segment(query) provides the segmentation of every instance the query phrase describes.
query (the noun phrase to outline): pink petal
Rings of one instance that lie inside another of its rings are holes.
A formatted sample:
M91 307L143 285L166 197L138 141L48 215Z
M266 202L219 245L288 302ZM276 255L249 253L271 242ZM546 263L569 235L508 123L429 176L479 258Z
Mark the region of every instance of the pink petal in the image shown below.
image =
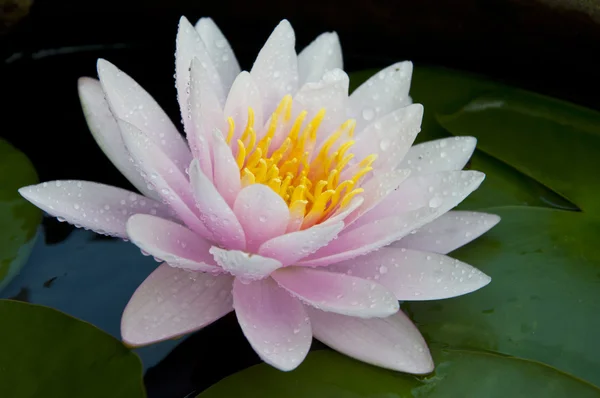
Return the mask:
M282 20L274 30L259 53L252 68L251 73L260 90L263 100L263 115L270 115L275 109L277 105L286 94L293 94L297 91L298 83L298 67L297 58L295 50L295 37L294 32L290 24L287 20Z
M423 106L420 104L415 104L402 108L398 109L391 113L384 116L373 123L369 124L361 133L357 135L356 142L352 149L356 160L359 161L372 154L377 154L377 160L373 163L374 172L391 170L397 167L399 162L407 153L421 129L421 123L423 115ZM407 167L399 167L406 169Z
M212 235L212 240L223 247L234 250L238 249L245 250L245 235L243 229L232 210L225 201L208 178L204 174L200 168L199 162L195 159L190 166L190 179L197 207L200 213L200 218L208 230Z
M299 109L306 110L309 118L314 117L320 109L326 109L325 116L318 130L318 137L322 137L318 142L332 134L347 120L346 110L347 108L349 80L348 75L340 69L335 69L326 72L318 82L308 83L301 87L293 101L298 103Z
M138 214L130 217L127 223L127 232L131 241L143 251L167 263L173 267L183 268L193 271L220 273L221 269L217 267L212 256L209 252L211 244L200 236L183 226L155 216Z
M289 219L289 208L282 198L266 185L258 184L252 184L241 190L235 201L233 209L236 216L245 231L247 251L256 252L262 243L285 233Z
M349 102L350 110L350 116L357 120L357 127L356 131L359 132L362 128L380 117L389 113L396 109L409 105L412 101L408 95L410 87L413 67L411 62L401 62L390 66L382 70L368 80L359 87L351 94Z
M245 284L236 279L234 283L233 293L234 305L239 323L246 337L255 351L266 363L283 371L289 371L295 369L305 358L312 342L312 336L310 322L302 304L278 286L271 278Z
M417 329L401 310L388 318L361 319L325 312L306 307L311 321L313 333L316 338L330 347L348 356L373 365L397 371L418 374L424 374L432 372L434 368L434 364L424 340Z
M298 66L299 80L301 84L312 82L319 82L325 73L334 69L343 69L342 51L338 35L334 32L326 32L319 36L298 54Z
M104 92L98 80L83 77L78 80L78 90L81 103L88 127L97 143L109 159L126 178L143 194L148 197L155 199L161 198L155 191L147 188L148 184L139 172L129 160L130 156L125 147L121 136L121 132L105 98Z
M444 171L452 171L462 169L466 164L472 155L476 145L476 139L473 137L451 137L427 142L413 146L409 151L398 167L412 169L412 175L414 176Z
M344 273L358 277L376 281L393 292L398 300L405 301L439 300L462 295L478 290L490 282L491 278L475 268L458 260L439 254L416 251L399 248L384 247L375 252L330 266L329 270Z
M107 61L99 58L97 68L101 83L112 112L116 119L121 119L131 124L148 136L182 172L188 166L191 159L191 153L185 141L169 118L156 102L142 87L126 74Z
M228 117L232 117L235 123L235 131L232 141L232 145L237 149L236 142L241 136L247 124L249 107L254 110L254 128L258 135L263 126L263 114L261 94L257 85L250 73L244 71L238 75L231 87L224 109L224 114Z
M215 93L221 104L223 104L226 96L226 93L218 73L203 41L198 33L195 29L185 17L181 17L179 23L176 41L175 67L176 71L175 75L178 98L183 122L186 133L191 131L192 127L188 109L189 104L190 74L190 70L193 59L197 58L206 70L207 82Z
M162 148L157 145L138 129L129 123L119 120L118 122L122 133L123 140L136 166L163 199L178 215L182 221L198 234L208 239L212 238L211 234L199 219L187 178L182 171L174 165L168 157L162 152Z
M260 255L276 259L280 261L285 266L293 264L297 261L312 254L322 247L327 245L338 236L344 227L344 222L338 222L322 223L301 231L292 232L284 235L278 236L263 243L260 247L258 251Z
M225 141L223 136L219 131L214 131L212 140L213 144L214 171L213 182L215 187L230 207L233 208L236 198L240 192L241 188L240 172L238 166L231 150Z
M236 76L240 73L240 67L233 51L229 43L221 31L212 19L204 17L198 20L195 27L200 36L213 63L220 76L225 92L229 89Z
M210 251L218 265L219 265L227 272L239 278L244 282L255 281L263 279L267 277L275 270L283 266L279 261L269 258L254 254L250 254L239 250L226 250L213 246Z
M405 248L445 254L465 245L483 234L493 227L500 221L500 217L496 215L483 213L460 211L450 211L413 233L392 244L393 247Z
M299 267L287 267L276 271L271 275L279 285L304 302L320 310L364 318L379 317L386 317L395 313L399 310L398 301L392 293L382 286L374 282L342 274L329 272L325 270Z
M53 181L20 188L19 193L26 199L44 211L60 219L80 227L92 230L99 233L123 238L127 238L125 225L128 218L134 214L152 214L167 218L175 218L174 213L166 206L161 203L126 190L97 183L82 181Z
M193 332L206 326L232 311L232 297L231 293L233 278L227 275L214 276L206 273L188 271L171 267L163 263L140 285L131 298L124 311L121 322L121 333L125 343L132 346L141 346L169 339Z

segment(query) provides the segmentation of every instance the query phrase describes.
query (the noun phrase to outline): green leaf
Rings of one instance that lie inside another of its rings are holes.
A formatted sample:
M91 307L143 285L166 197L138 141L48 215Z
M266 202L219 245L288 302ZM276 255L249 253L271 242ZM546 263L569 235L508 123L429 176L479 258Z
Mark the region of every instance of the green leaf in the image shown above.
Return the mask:
M89 324L47 307L7 300L0 300L0 317L2 324L0 331L0 396L14 398L54 397L59 398L74 397L97 398L144 398L145 394L142 382L142 366L138 357L116 339Z
M539 361L600 385L600 347L597 338L600 333L600 272L600 228L596 220L584 213L537 208L515 207L488 210L502 217L502 222L475 242L454 252L452 256L474 265L492 277L492 283L475 293L452 299L429 302L408 302L403 305L428 341L448 345L452 347L489 350Z
M261 398L367 398L450 397L542 397L547 398L573 396L580 398L600 397L600 390L586 383L544 365L516 358L511 358L485 353L443 350L436 352L435 358L438 365L434 374L421 378L376 368L359 362L331 351L312 352L298 369L288 373L279 371L265 364L254 366L225 379L200 394L197 398L224 398L228 397Z
M24 154L20 152L4 140L0 139L0 223L2 227L0 231L0 291L17 274L28 258L35 240L37 228L41 221L41 211L21 197L17 191L20 187L37 183L38 177L31 163Z

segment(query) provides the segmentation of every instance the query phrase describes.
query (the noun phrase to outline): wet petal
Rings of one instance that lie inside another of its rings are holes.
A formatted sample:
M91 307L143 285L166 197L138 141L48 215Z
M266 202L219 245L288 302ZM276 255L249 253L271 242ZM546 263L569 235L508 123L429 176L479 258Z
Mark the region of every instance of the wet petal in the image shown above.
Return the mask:
M233 278L228 275L221 275L215 276L200 272L193 272L171 267L163 263L138 287L124 310L121 323L121 333L125 343L132 346L141 346L177 337L200 329L210 324L233 310L231 293Z
M240 192L241 188L240 171L230 148L220 132L216 131L213 134L212 145L214 164L213 182L216 189L231 208L233 208L236 198Z
M212 19L206 17L198 20L195 26L195 28L200 35L207 51L214 65L220 76L225 92L229 89L236 76L240 73L240 66L229 43L221 31Z
M279 261L269 258L254 254L250 254L239 250L227 250L212 246L210 251L218 265L220 265L224 270L246 282L255 281L266 278L275 270L283 266Z
M458 248L463 246L482 235L494 226L500 221L500 217L496 215L476 212L456 211L450 211L413 233L392 244L391 246L446 254Z
M235 201L234 208L234 212L243 228L246 236L246 246L248 251L255 252L262 243L285 233L289 219L289 210L287 205L279 195L266 185L258 184L253 184L241 190Z
M53 181L25 187L19 189L19 193L26 199L44 211L61 220L102 234L124 238L128 238L125 226L128 218L135 214L151 214L172 219L176 216L166 205L132 192L114 187L92 182L69 180L71 181Z
M350 116L357 120L357 127L356 131L360 132L361 128L396 109L409 105L412 101L408 95L411 82L413 67L412 63L407 61L394 64L382 70L368 80L359 87L351 94L349 102L350 110Z
M476 145L476 139L473 137L460 136L462 137L451 137L427 142L413 146L408 152L398 167L403 168L411 168L413 176L433 173L443 171L452 171L462 169L466 164L472 155Z
M325 73L334 69L343 69L342 51L338 35L334 32L326 32L319 36L298 54L298 60L299 80L301 84L319 81Z
M117 119L121 119L131 124L141 131L160 148L171 161L182 171L188 166L191 159L191 153L185 141L166 114L149 94L129 76L107 61L99 58L97 67L101 83L112 112Z
M342 274L330 272L325 270L300 267L287 267L274 272L272 276L278 284L305 303L321 310L352 316L364 318L379 317L386 317L398 311L399 307L398 302L392 293L381 285L371 281Z
M375 252L333 265L328 268L330 270L376 281L393 292L398 300L406 301L439 300L463 295L478 290L490 282L491 278L470 265L444 255L398 248L385 247Z
M302 304L279 286L270 278L246 284L238 280L234 282L233 296L236 315L243 332L257 354L267 363L283 371L289 371L295 369L305 358L312 342L312 336L310 322Z
M268 115L272 113L281 99L287 94L292 94L297 91L298 83L298 69L297 56L295 50L295 37L294 32L290 24L287 20L282 20L274 30L261 50L258 55L250 73L259 87L263 100L263 114Z
M209 252L211 244L207 241L182 225L154 216L138 214L130 217L127 223L127 232L131 241L143 251L165 262L174 267L184 268L193 271L220 273L221 269L215 263L213 257Z
M161 198L154 190L148 189L148 184L135 167L130 160L130 156L125 147L123 142L118 124L111 112L103 90L99 81L94 79L84 77L79 79L78 84L79 96L88 127L97 143L109 159L126 178L143 194L148 197L155 199Z
M430 373L435 367L426 344L418 330L401 310L388 318L363 319L325 312L307 307L307 311L311 320L313 333L316 338L330 347L348 356L373 365L397 371L418 374Z

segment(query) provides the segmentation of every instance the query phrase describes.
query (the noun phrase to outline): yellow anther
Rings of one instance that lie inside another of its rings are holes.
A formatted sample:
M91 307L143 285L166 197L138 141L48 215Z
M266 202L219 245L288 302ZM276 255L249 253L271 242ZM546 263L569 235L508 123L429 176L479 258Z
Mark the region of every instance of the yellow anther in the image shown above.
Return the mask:
M303 218L306 213L306 208L308 204L308 201L304 200L296 200L298 201L291 202L289 209L290 209L290 213L293 218Z
M340 198L342 197L342 193L345 191L349 193L355 183L351 180L346 180L337 186L333 195L330 203L329 208L333 209L339 202Z
M246 156L246 149L242 140L238 139L237 141L238 147L238 153L236 157L236 162L238 166L239 170L240 168L241 170L244 165L245 160Z
M354 153L353 155L352 153L348 155L337 164L337 169L342 170L344 169L350 160L354 158Z
M269 167L266 175L265 180L268 181L275 178L279 177L279 170L277 166L273 164Z
M328 176L327 182L327 186L329 190L334 189L335 185L335 179L339 172L337 169L332 169Z
M291 173L288 173L285 178L282 182L280 190L280 195L285 195L286 192L291 182L292 182L293 176Z
M377 154L373 154L368 156L359 163L359 166L362 167L370 167L377 158Z
M267 172L267 163L265 159L260 159L258 163L258 165L254 173L256 178L256 183L260 183L264 182Z
M314 192L314 196L316 197L320 196L323 191L323 190L327 185L327 181L323 180L319 180L317 184L316 185Z
M247 163L247 167L249 168L253 168L257 167L259 161L262 157L262 150L259 148L257 148L248 159Z
M280 147L275 151L273 153L270 159L273 165L274 164L278 164L281 159L287 154L287 152L291 146L291 140L288 136L284 141Z
M276 178L269 180L268 186L274 191L278 194L280 194L281 184L282 183L281 179L277 178Z
M256 182L254 174L247 168L244 168L242 172L241 181L242 188L253 184Z
M305 200L304 192L306 189L307 188L303 185L298 185L293 191L290 201L293 202L299 200Z
M305 218L301 228L307 228L317 223L324 215L324 211L327 204L331 197L335 192L334 190L328 190L324 192L316 199L308 213Z
M247 123L244 131L241 137L241 138L244 142L248 137L250 133L250 130L253 128L254 124L254 112L253 110L250 106L248 109L248 114Z
M352 179L354 182L354 183L358 182L361 178L373 169L372 167L367 167L362 169L352 177Z
M363 188L358 188L345 195L341 202L340 207L342 208L346 207L355 196L365 191L364 190Z
M227 120L229 128L227 138L226 140L227 144L230 144L232 140L235 130L235 123L232 117L228 117Z

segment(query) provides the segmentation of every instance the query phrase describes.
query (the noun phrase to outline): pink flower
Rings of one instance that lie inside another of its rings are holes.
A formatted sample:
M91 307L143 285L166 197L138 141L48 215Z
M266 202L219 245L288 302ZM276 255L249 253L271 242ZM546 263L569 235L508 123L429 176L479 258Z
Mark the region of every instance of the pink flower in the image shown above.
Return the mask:
M491 279L473 267L444 255L479 236L500 221L496 215L449 211L481 184L485 175L476 171L461 171L476 146L472 137L447 138L410 147L419 131L424 108L408 97L413 64L404 61L384 69L348 96L348 76L343 71L341 49L336 33L323 33L297 56L293 29L285 19L278 25L259 54L250 73L242 72L226 39L211 19L201 19L195 28L183 17L177 34L176 83L187 143L151 96L132 79L105 60L98 60L99 81L82 77L78 88L90 129L102 150L143 195L100 184L81 181L56 181L20 189L21 194L46 212L76 225L129 240L163 262L135 292L122 316L122 336L129 345L144 345L196 331L234 310L246 338L264 361L284 371L296 368L307 355L313 336L342 353L385 368L414 373L428 373L434 367L422 335L399 308L398 300L437 300L469 293L486 285Z

